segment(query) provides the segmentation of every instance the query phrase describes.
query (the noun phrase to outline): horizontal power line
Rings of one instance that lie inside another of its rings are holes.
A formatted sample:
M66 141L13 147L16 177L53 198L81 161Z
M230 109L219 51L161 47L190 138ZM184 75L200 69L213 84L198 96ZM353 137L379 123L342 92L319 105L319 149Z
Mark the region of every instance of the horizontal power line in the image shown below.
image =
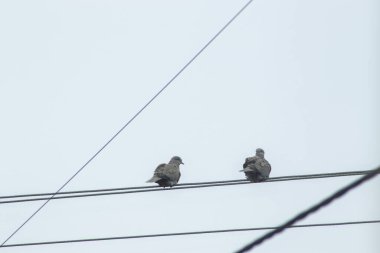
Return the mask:
M54 200L73 198L77 198L112 195L126 194L150 192L186 189L203 188L236 185L249 184L253 183L245 179L241 179L237 180L211 181L205 182L189 183L179 184L172 188L165 189L158 186L144 186L136 187L114 188L100 189L77 191L73 191L61 192L52 197L53 193L28 194L8 196L2 196L0 199L11 199L9 200L0 201L0 204L6 204L27 202L36 201L41 201L49 199ZM373 171L371 170L364 171L353 171L328 173L301 175L275 177L271 178L261 183L272 182L276 182L298 180L314 179L349 176L365 175ZM51 196L49 197L41 197L43 196Z
M86 190L68 191L64 191L57 193L44 193L28 194L14 195L4 196L0 196L0 199L12 198L29 197L40 196L61 195L71 194L86 193L105 192L109 191L132 190L141 189L158 188L162 188L157 186L138 186L136 187L131 187L109 188L98 189ZM351 171L328 173L311 174L295 175L289 176L273 177L269 178L266 182L270 182L279 180L283 181L287 180L298 180L298 178L303 179L314 178L327 177L344 176L363 175L371 172L373 170L363 170L359 171ZM241 182L249 182L245 179L238 179L236 180L210 181L203 182L187 183L177 184L176 187L181 186L203 185L208 184L222 183Z
M265 241L270 239L274 236L282 232L288 228L293 227L295 223L305 218L315 212L319 211L320 209L329 205L334 201L340 198L360 185L377 176L380 172L380 166L371 172L354 181L346 186L337 191L328 197L309 208L303 211L285 223L274 230L269 232L255 240L236 252L237 253L243 253L248 251L259 245Z
M213 230L197 231L187 232L171 233L155 234L151 234L131 236L108 237L98 238L81 239L71 240L51 241L39 242L23 243L15 244L9 244L0 246L0 248L9 247L15 247L36 246L57 244L80 243L86 242L103 241L118 240L135 239L148 238L159 237L182 236L189 235L212 234L218 233L241 232L253 231L264 230L271 230L279 228L277 227L258 227L254 228L229 229L219 230ZM311 224L297 225L291 226L288 228L299 228L318 227L339 226L350 225L367 224L380 223L380 220L368 220L366 221L340 222L334 223L327 223Z

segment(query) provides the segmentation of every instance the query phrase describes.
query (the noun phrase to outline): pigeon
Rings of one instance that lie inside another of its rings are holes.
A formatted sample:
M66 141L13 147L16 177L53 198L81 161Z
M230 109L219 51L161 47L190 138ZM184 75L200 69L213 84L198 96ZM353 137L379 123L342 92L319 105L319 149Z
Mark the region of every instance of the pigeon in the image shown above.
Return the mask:
M256 154L254 157L250 157L246 158L244 165L243 163L243 168L242 172L244 172L248 180L252 182L261 182L267 180L271 171L271 166L268 161L264 158L264 150L260 148L256 148Z
M155 169L153 177L147 181L147 183L152 182L156 183L160 186L165 188L166 187L171 187L177 184L180 178L181 174L179 168L180 164L184 164L179 156L175 156L173 157L172 157L168 164L162 163L164 164L161 164Z

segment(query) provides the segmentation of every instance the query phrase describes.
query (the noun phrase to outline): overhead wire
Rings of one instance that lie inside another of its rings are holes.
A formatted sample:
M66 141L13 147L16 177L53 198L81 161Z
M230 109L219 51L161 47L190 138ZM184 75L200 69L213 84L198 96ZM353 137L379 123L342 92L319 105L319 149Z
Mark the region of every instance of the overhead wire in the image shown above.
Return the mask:
M352 176L367 174L373 170L361 170L359 171L348 171L328 173L311 174L295 175L275 177L271 177L266 181L263 182L271 182L281 180L281 181L286 180L292 180L320 178L329 177ZM154 188L158 188L158 186L136 186L134 187L127 187L111 188L95 189L87 190L67 191L56 193L56 195L78 194L81 193L91 193L112 191L129 190L145 189ZM200 185L209 184L227 183L236 182L244 182L248 180L244 179L238 179L236 180L209 181L203 182L183 183L175 185L178 186ZM35 193L33 194L24 194L14 195L0 196L0 199L15 198L30 197L45 196L49 196L55 193Z
M125 124L123 125L121 129L114 134L92 157L69 178L62 186L35 211L19 226L17 228L11 235L7 237L5 241L2 242L1 247L8 241L24 226L42 209L49 203L51 199L65 187L70 182L90 163L127 127L165 90L193 61L218 37L247 7L254 1L252 0L248 0L243 6L207 43L177 72L149 101Z
M52 197L42 197L36 198L39 196L48 196L53 193L30 194L5 196L0 197L0 199L7 199L0 202L0 204L6 204L19 203L37 201L41 201L49 199L54 200L89 197L112 195L129 194L135 193L154 192L161 191L202 188L226 186L236 185L251 184L250 181L243 179L238 180L234 180L214 181L179 184L172 188L167 189L156 186L144 186L134 187L114 188L100 189L76 191L61 192L59 196L56 195ZM316 179L329 178L333 177L354 176L363 175L372 172L372 170L366 170L364 171L351 171L330 173L326 173L302 175L286 176L269 178L267 181L263 181L262 183L289 181L297 180Z
M251 250L261 244L265 241L280 233L286 229L293 226L297 222L305 218L311 214L326 206L330 204L334 201L360 185L377 176L380 172L380 166L368 174L365 175L339 190L323 200L302 212L297 215L282 225L255 240L236 252L237 253L243 253Z
M222 233L239 232L255 231L266 230L271 230L279 228L277 227L256 227L254 228L246 228L215 230L208 230L198 231L184 232L172 233L152 234L138 235L126 236L110 237L96 238L80 239L68 240L52 241L34 242L25 243L9 244L0 246L0 248L11 247L16 247L37 246L58 244L81 243L87 242L104 241L119 240L136 239L149 238L160 237L183 236L191 235L210 234ZM305 228L320 227L343 226L352 225L380 223L380 220L367 220L365 221L357 221L343 222L327 223L307 224L290 226L289 228Z

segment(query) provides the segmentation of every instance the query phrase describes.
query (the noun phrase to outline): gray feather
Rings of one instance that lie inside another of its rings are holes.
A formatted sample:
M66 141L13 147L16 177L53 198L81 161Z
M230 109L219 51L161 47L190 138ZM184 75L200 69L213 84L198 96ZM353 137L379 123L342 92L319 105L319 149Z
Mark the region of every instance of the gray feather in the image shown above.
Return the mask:
M182 160L179 156L174 156L169 162L168 164L160 164L156 169L152 178L147 181L148 182L153 182L158 183L160 187L161 186L165 187L169 186L171 187L177 184L181 176L179 168L180 164L183 164Z
M268 161L264 158L264 152L262 149L258 148L256 151L256 155L254 157L250 157L246 158L245 162L243 165L244 170L240 170L245 173L247 179L253 182L260 182L264 181L268 179L271 171L271 166Z

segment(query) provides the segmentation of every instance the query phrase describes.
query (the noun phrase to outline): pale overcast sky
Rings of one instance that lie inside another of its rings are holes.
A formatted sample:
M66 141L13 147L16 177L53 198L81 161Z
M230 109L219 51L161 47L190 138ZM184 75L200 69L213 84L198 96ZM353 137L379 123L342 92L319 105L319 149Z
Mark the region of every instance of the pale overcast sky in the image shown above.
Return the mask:
M245 178L239 171L245 158L252 155L257 147L263 148L272 167L272 176L279 176L372 169L380 164L380 71L380 2L376 0L287 0L255 0L229 28L156 100L82 172L64 190L72 190L115 187L144 186L158 164L166 162L174 155L182 156L183 162L181 183ZM159 90L247 1L239 0L206 0L176 1L172 0L122 1L115 0L17 1L6 0L0 2L0 185L0 196L55 191L71 176ZM16 243L218 229L276 226L358 177L336 178L247 185L53 201L7 243ZM141 253L194 252L233 252L266 232L248 232L86 243L1 249L3 253L38 252L137 252ZM283 252L296 253L313 252L378 253L380 248L380 224L289 230L260 246L255 252ZM305 220L304 224L380 219L380 178L376 178ZM43 203L0 204L0 241L4 240Z

